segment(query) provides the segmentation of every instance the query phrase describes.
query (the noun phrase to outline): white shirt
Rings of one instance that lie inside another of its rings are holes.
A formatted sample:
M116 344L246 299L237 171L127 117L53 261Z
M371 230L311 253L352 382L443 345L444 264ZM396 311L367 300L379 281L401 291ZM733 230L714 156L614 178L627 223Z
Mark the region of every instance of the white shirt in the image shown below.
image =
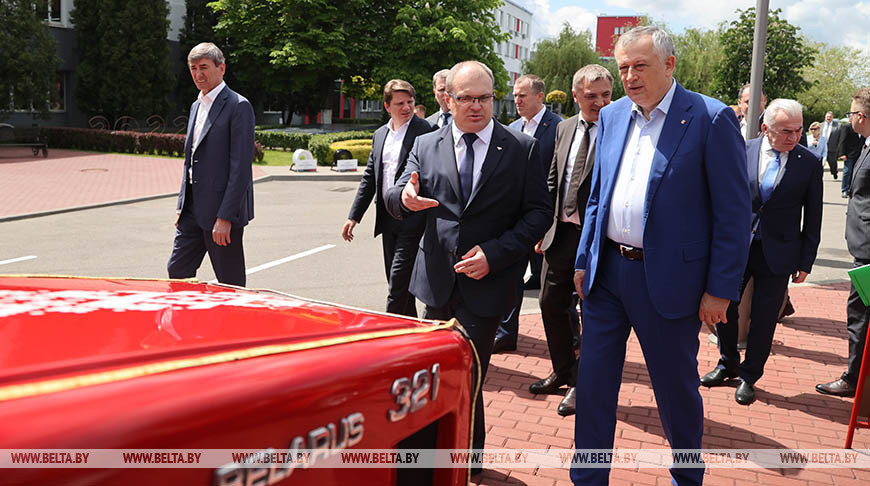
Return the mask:
M757 180L759 184L759 189L766 170L770 163L774 160L776 156L770 144L767 136L764 136L761 143ZM776 187L783 175L788 158L789 152L780 152L780 167L774 185Z
M746 119L745 117L740 120L740 130L744 140L748 140L746 135L747 127Z
M542 106L540 110L531 119L527 120L523 117L524 123L522 129L523 133L533 137L542 118L546 110L546 106Z
M580 225L580 214L586 208L578 207L576 212L569 216L566 215L565 210L566 194L573 172L576 158L586 130L586 123L594 123L589 132L590 140L588 146L587 158L585 163L588 164L594 163L590 158L597 134L598 126L597 122L588 122L583 119L581 112L577 126L570 148L568 158L566 162L560 194L562 203L560 210L560 221Z
M381 156L383 178L381 185L381 196L386 200L386 193L394 184L399 161L399 156L401 151L404 138L411 120L410 119L396 130L393 130L394 119L391 119L387 126L388 130L384 143Z
M830 134L832 127L832 122L830 122L824 121L826 122L822 122L821 133L825 138L826 140L830 140Z
M452 122L452 116L453 115L448 112L445 112L442 110L440 108L437 114L438 115L436 124L439 128L443 127L444 123L444 121L443 114L446 113L450 114L450 119Z
M201 90L198 96L199 105L197 109L196 117L194 125L192 146L191 151L191 155L195 152L198 145L211 108L218 95L226 85L222 80L221 83L207 94L204 94ZM192 157L188 175L188 182L193 183L193 170L194 160Z
M493 130L494 123L491 119L483 129L476 133L478 137L472 146L474 153L474 160L472 176L472 193L478 182L483 163L487 153ZM462 137L463 133L454 122L451 126L454 144L455 162L459 172L461 162L464 158L466 149L465 142Z
M643 248L643 221L650 173L653 159L656 153L656 149L675 90L675 81L655 109L651 111L649 121L644 117L638 105L633 104L630 125L615 184L607 226L607 237L616 242L639 248Z

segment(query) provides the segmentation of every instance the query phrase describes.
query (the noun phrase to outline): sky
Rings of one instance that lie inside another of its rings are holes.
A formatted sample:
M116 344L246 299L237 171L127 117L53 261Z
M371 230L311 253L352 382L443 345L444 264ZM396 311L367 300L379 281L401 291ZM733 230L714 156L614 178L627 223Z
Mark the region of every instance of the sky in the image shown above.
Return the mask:
M756 0L512 0L533 13L532 40L556 36L566 20L575 30L588 30L595 34L596 19L598 15L649 15L656 21L665 23L671 31L678 32L691 27L707 29L715 29L721 21L729 21L737 19L736 10L756 6ZM834 46L843 45L858 49L870 55L870 35L866 30L870 22L870 0L769 0L770 9L782 8L782 16L790 23L800 28L800 32L809 39Z

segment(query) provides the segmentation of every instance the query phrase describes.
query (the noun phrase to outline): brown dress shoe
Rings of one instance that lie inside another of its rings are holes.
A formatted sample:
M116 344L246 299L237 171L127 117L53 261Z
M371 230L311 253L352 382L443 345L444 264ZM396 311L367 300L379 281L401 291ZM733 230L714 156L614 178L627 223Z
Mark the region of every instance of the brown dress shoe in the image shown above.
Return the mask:
M845 374L838 379L829 383L821 384L817 384L815 388L817 392L829 395L845 397L854 397L856 391L856 387L845 380Z

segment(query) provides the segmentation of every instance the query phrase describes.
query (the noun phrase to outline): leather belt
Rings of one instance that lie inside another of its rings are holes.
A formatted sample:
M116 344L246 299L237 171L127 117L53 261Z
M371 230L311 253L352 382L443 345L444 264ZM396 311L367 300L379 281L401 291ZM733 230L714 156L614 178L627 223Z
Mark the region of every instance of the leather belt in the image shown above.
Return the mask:
M614 247L619 252L621 256L629 260L643 260L643 249L621 244L607 238L606 241L607 245Z

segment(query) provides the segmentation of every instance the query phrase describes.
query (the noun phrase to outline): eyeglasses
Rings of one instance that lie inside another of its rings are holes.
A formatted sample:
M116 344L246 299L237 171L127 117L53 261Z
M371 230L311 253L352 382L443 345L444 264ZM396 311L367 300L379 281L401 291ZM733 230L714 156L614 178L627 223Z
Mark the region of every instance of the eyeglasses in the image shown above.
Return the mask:
M811 131L817 131L821 129L818 127L813 127L815 128L810 128Z
M457 96L452 93L448 93L448 95L456 100L459 104L464 105L471 105L476 101L481 104L487 103L494 99L494 94L487 94L476 97L468 96Z
M851 111L846 113L845 112L845 117L850 118L851 118L852 115L857 115L866 116L860 111Z

